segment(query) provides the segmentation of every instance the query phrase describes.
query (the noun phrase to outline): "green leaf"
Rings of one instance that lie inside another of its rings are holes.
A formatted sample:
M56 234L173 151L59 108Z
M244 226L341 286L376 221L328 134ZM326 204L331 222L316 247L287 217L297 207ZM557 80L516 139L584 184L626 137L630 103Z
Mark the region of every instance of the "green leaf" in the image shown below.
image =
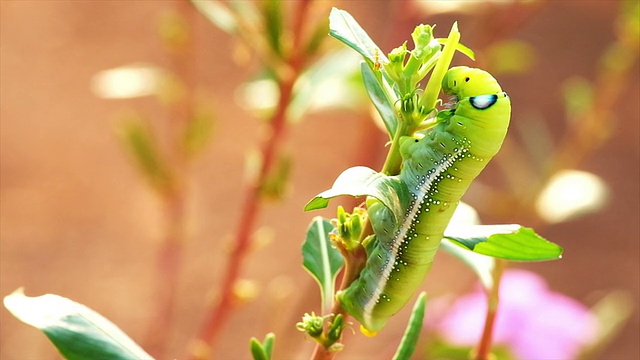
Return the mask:
M471 49L464 45L460 43L458 43L455 47L457 51L461 52L463 54L469 58L475 61L475 53ZM446 44L447 40L446 38L440 38L436 40L442 45Z
M269 358L262 346L262 345L258 339L254 337L253 336L250 340L250 348L252 356L254 360L269 360Z
M393 103L389 98L383 88L370 66L362 63L361 68L362 75L365 88L372 102L379 113L389 134L390 138L392 138L396 132L398 120L397 121L396 112Z
M262 9L266 27L266 33L267 41L270 45L274 53L282 56L282 45L281 40L283 29L282 2L278 0L266 0L262 2L263 7Z
M304 53L308 55L314 55L319 51L322 44L327 38L326 36L329 30L327 21L320 21L316 25L315 29L312 31L308 41L305 47L306 49Z
M205 109L196 109L196 111L186 124L182 136L182 146L185 152L188 156L193 157L199 153L209 142L213 133L214 121L212 112Z
M275 340L275 334L273 333L268 333L265 337L264 341L263 342L263 347L265 351L269 357L269 360L272 356L273 348Z
M594 97L594 91L593 86L587 79L580 77L574 77L568 79L563 82L562 87L566 114L568 119L578 119L582 118L580 115L585 113L593 107Z
M266 176L260 186L260 193L265 199L274 200L279 200L285 197L290 185L290 176L292 165L291 155L287 153L281 153L276 164Z
M338 313L329 324L329 328L327 332L325 347L328 347L334 344L341 339L343 331L347 324L343 315Z
M254 338L250 338L250 349L254 360L269 360L269 357L264 349L258 339Z
M153 186L161 190L167 189L171 184L172 179L170 170L165 159L160 151L157 141L151 130L140 117L134 115L125 121L119 135L124 145L131 154L142 173L147 177Z
M466 248L476 253L498 258L514 261L538 261L553 260L561 258L562 252L562 248L556 244L548 241L540 236L532 229L513 224L511 225L481 225L448 229L445 233L445 237Z
M378 78L381 82L387 98L394 101L388 101L393 104L399 97L392 85L394 83L382 65L388 63L389 59L385 56L381 49L376 45L366 32L348 12L336 8L332 8L329 26L330 30L329 34L342 42L362 55L371 71L374 69L380 69L379 73L372 73L368 74Z
M319 284L322 298L323 311L330 308L334 293L336 276L344 263L343 257L338 250L332 247L329 234L334 228L329 221L320 217L315 217L309 226L305 241L302 247L303 261L303 266Z
M425 107L428 110L434 109L440 92L443 78L448 70L454 55L458 47L461 35L458 29L457 22L454 22L450 31L448 38L443 42L444 46L429 80L424 90L424 94L420 100L420 105Z
M37 297L26 297L22 289L18 289L4 298L4 306L18 319L41 330L52 342L66 359L73 360L110 360L153 359L146 352L115 325L99 314L83 305L56 295L48 294Z
M341 173L333 184L332 188L319 194L305 206L305 211L314 210L324 208L328 205L330 199L337 196L348 195L356 197L361 196L371 196L381 201L392 213L395 221L399 221L404 213L403 209L409 200L409 194L405 184L396 177L387 176L367 167L361 166L357 166L348 169Z
M408 360L414 352L422 327L425 312L426 302L426 292L421 292L415 304L406 329L400 344L392 360Z
M332 8L329 19L330 23L330 35L339 40L359 53L371 64L378 62L386 62L387 60L378 46L373 41L366 32L348 12L336 8Z
M265 336L265 340L261 343L257 338L253 337L250 340L250 349L254 360L270 360L272 356L272 352L273 346L275 339L275 335L272 333L270 333Z

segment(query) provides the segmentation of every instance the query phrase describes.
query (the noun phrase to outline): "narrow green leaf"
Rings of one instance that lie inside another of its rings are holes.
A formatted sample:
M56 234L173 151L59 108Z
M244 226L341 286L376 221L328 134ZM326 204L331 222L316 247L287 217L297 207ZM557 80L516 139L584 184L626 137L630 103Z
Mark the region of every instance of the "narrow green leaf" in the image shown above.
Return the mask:
M393 85L394 81L390 78L383 65L389 62L389 60L382 51L373 41L366 32L348 12L333 7L330 16L330 21L329 26L330 30L329 34L342 42L362 55L370 70L376 69L379 73L373 73L374 77L378 77L385 94L392 104L400 97Z
M26 297L20 288L4 298L4 306L18 319L41 330L52 342L66 359L73 360L110 360L153 359L146 352L115 325L99 314L83 305L56 295L48 294L37 297Z
M348 12L336 8L332 8L329 19L330 35L339 40L359 53L370 63L381 62L386 62L387 60L378 46L373 41L366 32Z
M303 266L319 284L322 298L323 311L330 308L333 297L335 286L335 281L338 273L344 262L342 255L331 244L329 233L334 229L329 221L320 217L315 217L309 226L305 241L302 247L303 261Z
M405 184L395 177L385 175L367 167L357 166L348 169L338 176L331 189L320 193L305 206L305 211L320 209L327 206L331 198L343 195L348 195L356 197L361 196L371 196L381 201L394 215L395 221L399 221L404 213L403 209L409 200L409 194Z
M214 125L213 115L211 112L204 109L197 109L195 113L188 121L183 131L182 140L182 144L184 151L187 155L192 157L198 154L210 141Z
M269 359L273 358L272 357L273 348L275 340L275 334L273 333L268 333L265 337L264 341L263 342L263 348L265 351Z
M119 134L122 142L132 156L141 171L155 187L162 189L169 187L172 179L169 168L158 147L156 139L149 128L139 116L133 116L125 121Z
M429 80L425 88L424 93L420 101L420 105L424 106L426 109L430 110L435 108L441 88L443 78L448 70L454 55L457 49L461 35L458 29L457 22L454 22L451 29L448 37L443 44L445 45L437 62Z
M415 304L406 329L400 344L392 360L408 360L414 352L422 327L425 311L427 297L426 292L421 292Z
M345 317L341 314L337 314L329 324L329 329L327 332L327 342L325 345L331 346L332 345L341 339L343 330L348 325L345 322Z
M323 21L319 21L316 25L315 29L312 31L308 41L305 47L305 51L304 53L308 55L312 55L316 54L319 50L321 45L327 38L326 36L329 30L327 22Z
M460 43L459 42L456 46L456 50L460 52L472 60L475 60L475 53L471 49L464 45ZM436 40L442 45L446 44L447 40L447 38L440 38Z
M282 45L281 41L283 25L282 7L283 3L278 0L266 0L262 2L263 8L262 10L266 26L266 33L267 41L275 54L282 55Z
M250 340L250 349L254 360L269 360L270 358L263 346L257 338L253 337Z
M396 132L398 120L397 121L396 112L393 103L388 97L382 86L370 66L362 63L361 68L362 75L365 88L372 102L379 113L388 132L391 140Z
M514 261L538 261L553 260L561 258L563 249L559 246L541 237L532 229L513 224L511 225L482 225L463 227L448 229L445 233L445 237L466 248L476 253L503 259Z
M266 176L264 180L260 185L260 189L261 195L267 199L274 200L279 200L284 197L289 189L290 176L292 165L291 155L287 153L284 153L279 156L277 163Z

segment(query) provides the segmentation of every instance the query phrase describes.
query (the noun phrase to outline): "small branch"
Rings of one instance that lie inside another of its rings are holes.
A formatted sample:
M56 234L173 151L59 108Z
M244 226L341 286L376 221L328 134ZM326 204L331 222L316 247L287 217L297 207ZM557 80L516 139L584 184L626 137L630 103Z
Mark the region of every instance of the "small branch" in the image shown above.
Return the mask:
M257 181L248 185L240 219L237 229L233 248L230 255L220 290L220 298L217 303L213 304L195 340L197 345L191 350L190 359L202 359L207 357L226 321L234 305L234 286L239 276L250 247L250 237L256 223L260 205L260 186L273 166L279 144L284 135L285 125L285 111L291 97L292 82L280 84L281 95L277 110L271 120L271 133L269 137L263 144L262 148L263 160Z
M269 122L270 126L270 132L260 148L263 159L256 181L247 185L246 194L236 234L233 248L230 255L219 292L220 296L217 302L212 303L198 333L192 341L188 356L189 359L204 359L208 357L230 314L235 305L234 286L239 277L250 247L250 237L257 221L261 203L261 186L276 162L279 146L283 140L286 128L286 112L293 95L293 87L302 70L306 58L300 53L301 45L302 28L307 20L307 12L309 1L300 1L298 5L293 32L294 37L291 55L287 62L290 71L280 73L279 84L280 96L276 109Z
M493 286L489 292L488 297L487 313L484 327L482 335L473 360L487 360L491 358L491 352L494 326L498 308L499 300L500 283L503 272L506 265L506 261L499 259L495 259L495 268L493 272Z
M172 195L167 195L164 200L164 204L167 227L165 238L157 257L155 302L156 308L148 330L146 344L147 349L158 356L165 353L168 342L175 307L175 294L177 293L179 274L182 264L184 210L185 195L181 190Z
M364 247L360 246L350 252L343 249L340 249L345 259L345 270L339 287L339 291L345 290L348 287L359 277L360 273L366 264L367 256ZM330 360L334 358L336 352L331 351L322 345L317 343L311 358L314 360ZM347 322L349 316L341 306L339 302L334 300L334 302L331 313L336 316L340 314L344 317L344 321ZM361 236L360 244L373 230L368 220Z
M167 159L171 172L171 183L168 189L161 193L165 227L164 232L164 238L156 260L155 299L154 303L156 307L148 329L146 338L147 348L158 357L163 357L169 342L174 316L175 305L180 271L182 267L183 244L185 240L185 227L186 217L185 210L188 194L185 183L188 176L188 161L182 142L182 136L185 124L190 120L193 114L193 90L191 66L191 43L189 39L183 42L164 38L165 44L169 50L170 68L183 84L185 91L185 96L178 101L169 105L169 155ZM187 3L177 2L175 6L175 12L184 21L185 31L189 33L190 18L193 14L193 10Z

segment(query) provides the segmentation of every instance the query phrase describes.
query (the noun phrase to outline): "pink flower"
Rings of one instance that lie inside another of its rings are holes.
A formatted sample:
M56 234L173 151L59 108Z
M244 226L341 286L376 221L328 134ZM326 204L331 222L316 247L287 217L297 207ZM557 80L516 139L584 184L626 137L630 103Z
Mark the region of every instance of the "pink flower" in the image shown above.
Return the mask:
M584 305L564 295L549 290L544 279L533 273L521 270L509 270L503 274L500 291L500 298L494 330L493 344L507 346L518 359L542 359L549 360L556 359L563 360L576 358L582 347L595 339L597 328L597 323L595 318ZM458 298L443 317L437 326L437 330L445 340L453 344L473 346L477 345L482 333L487 309L487 298L483 290L479 287L473 292Z

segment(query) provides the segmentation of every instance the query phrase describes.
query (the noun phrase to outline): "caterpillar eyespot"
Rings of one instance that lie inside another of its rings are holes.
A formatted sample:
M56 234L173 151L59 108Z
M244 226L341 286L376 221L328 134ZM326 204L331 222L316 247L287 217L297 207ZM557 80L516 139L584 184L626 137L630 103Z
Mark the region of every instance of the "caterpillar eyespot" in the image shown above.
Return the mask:
M403 161L402 169L398 177L412 196L403 207L405 216L397 221L389 221L390 211L374 200L368 203L368 211L375 238L367 247L367 263L357 280L336 296L344 310L358 320L368 332L377 332L382 329L390 317L399 311L410 299L422 282L431 267L445 229L462 196L469 186L500 148L506 135L510 119L511 107L509 98L490 74L482 70L465 67L454 67L445 74L442 86L444 92L454 96L456 103L450 110L443 111L439 123L427 132L423 138L404 137L400 142L400 151Z
M498 98L499 97L495 94L490 94L492 95L482 95L471 97L469 98L469 102L474 108L479 110L483 110L487 109L497 102Z

